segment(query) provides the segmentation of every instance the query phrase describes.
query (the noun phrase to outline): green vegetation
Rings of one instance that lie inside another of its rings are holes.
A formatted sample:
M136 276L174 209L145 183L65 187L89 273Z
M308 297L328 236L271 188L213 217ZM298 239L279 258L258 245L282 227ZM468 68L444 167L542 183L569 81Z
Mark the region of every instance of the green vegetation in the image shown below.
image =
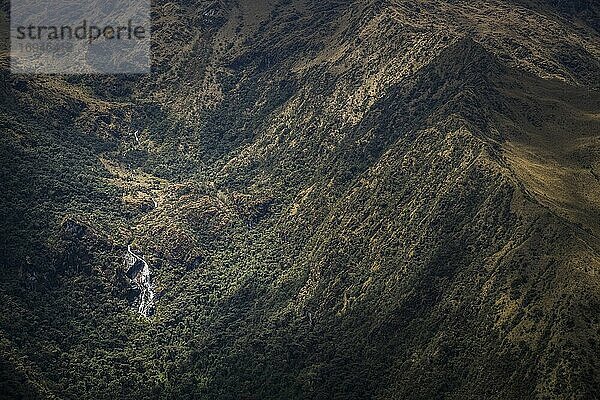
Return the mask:
M15 399L446 399L600 398L600 231L600 123L598 6L588 1L568 7L554 1L489 0L473 3L441 1L260 2L259 1L155 3L154 70L151 76L12 76L5 61L0 62L0 183L0 398ZM128 244L150 264L157 310L149 319L137 314L124 263Z

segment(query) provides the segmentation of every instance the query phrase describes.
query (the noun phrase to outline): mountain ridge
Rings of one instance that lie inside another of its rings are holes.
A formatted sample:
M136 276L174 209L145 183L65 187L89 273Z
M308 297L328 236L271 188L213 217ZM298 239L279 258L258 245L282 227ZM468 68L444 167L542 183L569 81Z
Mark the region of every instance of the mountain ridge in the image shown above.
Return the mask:
M593 2L485 1L472 3L432 1L306 2L160 2L155 4L154 67L151 76L18 76L1 69L1 176L6 188L1 195L0 349L1 389L10 398L355 398L599 398L600 302L599 180L599 40L593 24L599 13ZM137 314L136 295L124 269L128 245L148 263L155 295L155 313L149 319Z

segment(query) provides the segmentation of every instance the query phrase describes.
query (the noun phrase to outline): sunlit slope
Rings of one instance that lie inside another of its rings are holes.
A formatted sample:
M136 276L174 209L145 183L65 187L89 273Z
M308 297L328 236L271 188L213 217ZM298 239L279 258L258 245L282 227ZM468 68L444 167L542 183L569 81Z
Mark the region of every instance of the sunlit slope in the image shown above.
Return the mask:
M554 212L596 236L600 235L600 176L598 173L600 149L600 102L597 91L569 87L563 84L535 79L529 76L515 76L501 83L502 93L507 97L507 103L514 112L501 122L502 128L506 133L508 139L504 145L504 153L513 171L529 192L541 203L549 208Z

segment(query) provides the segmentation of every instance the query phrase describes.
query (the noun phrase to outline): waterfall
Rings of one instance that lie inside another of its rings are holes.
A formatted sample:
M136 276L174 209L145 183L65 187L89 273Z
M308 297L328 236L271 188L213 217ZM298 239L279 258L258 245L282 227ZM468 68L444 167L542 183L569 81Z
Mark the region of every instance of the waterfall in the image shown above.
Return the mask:
M131 282L140 292L137 302L138 302L138 312L145 317L150 317L154 311L154 293L152 288L150 268L148 264L143 257L136 255L131 249L131 245L128 245L126 260L126 275L130 278Z

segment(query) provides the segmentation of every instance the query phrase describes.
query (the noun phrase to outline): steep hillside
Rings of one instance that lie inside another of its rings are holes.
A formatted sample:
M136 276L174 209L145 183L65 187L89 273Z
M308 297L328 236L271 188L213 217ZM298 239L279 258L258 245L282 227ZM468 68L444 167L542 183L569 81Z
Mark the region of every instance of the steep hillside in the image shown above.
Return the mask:
M157 2L153 9L153 73L147 76L31 76L10 74L4 50L0 86L0 174L4 189L0 197L0 393L7 398L81 399L146 398L269 399L600 398L600 91L600 12L595 2L512 1L262 1Z

